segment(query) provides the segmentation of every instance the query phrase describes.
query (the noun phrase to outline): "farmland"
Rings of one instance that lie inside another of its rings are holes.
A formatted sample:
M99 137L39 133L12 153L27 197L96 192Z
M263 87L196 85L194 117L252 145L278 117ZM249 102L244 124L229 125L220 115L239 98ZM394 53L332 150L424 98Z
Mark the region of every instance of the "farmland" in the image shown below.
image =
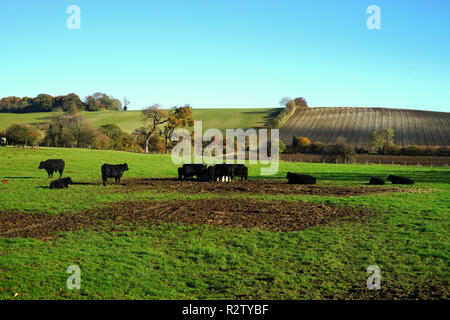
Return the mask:
M310 108L306 110L298 110L285 122L280 131L280 138L286 145L292 145L292 136L307 137L313 142L320 141L326 144L335 143L338 137L343 137L350 143L356 146L365 147L369 141L369 136L372 131L393 128L395 135L395 144L406 146L410 145L433 146L445 146L450 144L450 113L400 109L370 108L357 108L343 107L341 108Z
M449 238L450 169L443 167L417 167L378 165L371 166L281 162L277 175L263 179L259 174L260 165L249 165L249 182L236 181L226 184L175 181L176 167L167 155L150 155L98 150L47 148L32 149L14 148L0 148L0 178L7 179L0 187L0 298L5 299L342 299L374 298L379 299L421 299L448 298ZM49 190L46 173L37 169L39 161L50 158L63 158L66 162L65 176L71 176L75 183L66 190ZM121 185L111 184L103 188L100 179L100 165L104 163L128 163L130 170L126 172ZM375 187L365 185L371 176L386 177L389 173L407 176L416 180L416 184L408 187L390 185ZM315 186L285 185L286 171L303 172L316 176L320 182ZM82 271L81 290L70 290L66 288L67 266L79 265ZM381 290L369 291L366 286L368 265L379 265L382 277Z
M222 130L229 128L256 128L263 127L268 119L278 112L279 108L255 109L246 109L193 109L193 115L194 119L203 121L203 129L214 128ZM93 126L98 127L105 124L110 123L116 124L123 130L130 133L136 128L142 125L140 118L140 111L129 111L125 112L107 111L99 111L97 112L82 112L82 114ZM0 130L6 129L10 124L15 123L42 124L50 118L53 113L49 112L42 112L40 113L27 113L23 114L11 113L0 113Z

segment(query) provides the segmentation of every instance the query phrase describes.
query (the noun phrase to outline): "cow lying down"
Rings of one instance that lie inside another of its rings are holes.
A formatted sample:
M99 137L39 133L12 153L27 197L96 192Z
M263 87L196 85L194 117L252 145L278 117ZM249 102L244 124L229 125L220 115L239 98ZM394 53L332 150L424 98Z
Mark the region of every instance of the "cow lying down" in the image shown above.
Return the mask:
M370 181L369 182L370 185L385 185L385 183L384 179L376 177L371 177Z
M409 178L392 175L388 175L390 176L386 179L392 182L392 184L402 184L413 185L415 181Z
M286 177L288 180L288 184L316 184L316 178L310 175L293 173L289 172L288 172Z
M68 188L68 185L72 183L72 181L70 177L65 177L67 178L62 178L54 181L50 183L50 189L59 189Z

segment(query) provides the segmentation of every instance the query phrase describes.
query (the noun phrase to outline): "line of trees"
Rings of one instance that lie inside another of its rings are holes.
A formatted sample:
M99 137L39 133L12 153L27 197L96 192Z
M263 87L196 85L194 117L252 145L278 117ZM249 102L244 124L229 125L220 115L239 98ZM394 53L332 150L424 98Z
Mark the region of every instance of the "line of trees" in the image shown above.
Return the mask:
M268 124L269 128L280 128L284 121L288 118L293 115L295 111L299 108L304 108L304 109L308 108L307 102L304 98L300 97L293 99L289 97L284 97L279 102L282 107L284 107L278 115L270 120Z
M13 96L7 97L0 99L0 112L5 113L22 113L41 112L62 111L71 113L75 113L79 111L88 111L111 110L117 111L122 110L122 104L120 100L106 94L97 92L92 95L88 96L83 100L75 93L54 97L48 94L38 94L35 98L27 97L22 98ZM127 104L129 103L128 99L124 98Z
M286 147L285 153L293 154L298 153L317 154L328 155L328 156L335 153L346 153L351 155L350 148L357 154L364 154L393 155L424 156L450 156L450 147L446 146L419 146L415 145L407 146L400 146L395 144L395 134L393 129L388 128L386 129L377 131L373 131L370 135L369 144L365 147L356 147L346 142L343 138L338 138L337 144L330 144L326 145L322 142L318 141L312 143L307 137L301 137L293 136L292 146ZM345 161L345 156L341 159Z
M7 144L18 146L35 146L39 145L55 147L73 147L84 148L107 149L127 151L143 152L143 149L135 142L130 134L123 131L115 124L108 124L102 125L99 129L93 128L91 124L85 120L83 116L79 114L72 115L68 114L58 113L51 117L39 130L36 126L27 124L13 124L7 128L4 132L0 132L0 137L6 137Z

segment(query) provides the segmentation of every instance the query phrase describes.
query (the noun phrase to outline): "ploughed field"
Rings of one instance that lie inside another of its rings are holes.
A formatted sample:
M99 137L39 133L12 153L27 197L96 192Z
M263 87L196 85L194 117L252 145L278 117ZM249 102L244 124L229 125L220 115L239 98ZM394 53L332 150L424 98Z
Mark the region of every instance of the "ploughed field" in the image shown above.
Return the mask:
M175 298L196 299L363 299L367 298L386 299L398 298L419 299L448 298L450 171L447 167L412 167L380 165L349 165L282 162L277 176L259 176L259 165L249 165L249 181L217 182L178 181L176 167L167 155L148 155L109 151L48 148L33 149L0 148L0 193L0 298L7 299L171 299ZM37 169L39 162L51 158L63 158L66 163L65 177L70 176L74 184L63 190L50 190L46 172ZM127 163L129 168L119 186L111 181L105 188L101 182L100 166L104 163ZM369 187L368 182L371 176L386 178L390 173L413 178L417 183L412 186L390 185ZM310 174L318 178L318 185L287 185L285 177L288 171ZM77 264L82 270L81 290L70 290L66 288L67 268ZM379 266L382 278L381 289L373 291L366 288L367 268L370 264Z
M379 131L388 128L393 128L395 135L395 144L405 146L411 145L430 146L448 146L450 139L450 113L415 110L380 108L329 107L311 108L304 110L297 110L284 124L280 130L280 138L286 145L292 145L292 136L307 137L313 142L320 141L326 144L335 143L338 137L343 137L352 145L364 147L369 143L369 135L375 130Z

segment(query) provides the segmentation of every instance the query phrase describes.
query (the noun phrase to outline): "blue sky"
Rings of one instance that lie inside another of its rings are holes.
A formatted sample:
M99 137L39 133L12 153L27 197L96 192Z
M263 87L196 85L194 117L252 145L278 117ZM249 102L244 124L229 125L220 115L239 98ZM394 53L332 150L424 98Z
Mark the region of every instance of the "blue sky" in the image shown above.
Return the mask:
M311 106L376 106L421 109L450 112L450 1L446 0L370 0L290 0L160 0L154 1L76 0L30 1L0 1L0 96L34 96L40 93L59 95L74 92L83 97L98 91L120 98L127 96L136 109L155 103L170 106L188 103L195 107L275 107L283 96L303 96ZM66 28L67 6L74 4L81 8L81 30L70 30ZM373 3L381 8L381 30L368 30L366 8Z

